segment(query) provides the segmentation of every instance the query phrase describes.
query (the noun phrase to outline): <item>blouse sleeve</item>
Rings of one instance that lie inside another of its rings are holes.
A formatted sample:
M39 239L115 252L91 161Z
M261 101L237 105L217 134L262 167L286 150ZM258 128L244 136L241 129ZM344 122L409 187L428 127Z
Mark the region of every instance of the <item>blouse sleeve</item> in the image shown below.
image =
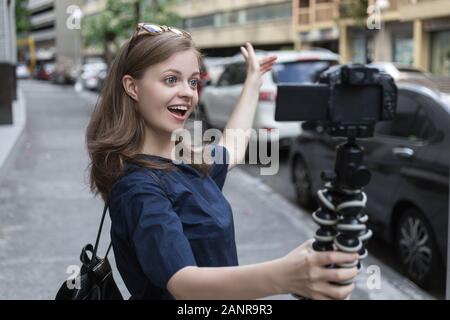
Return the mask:
M179 270L187 266L196 266L196 261L188 240L183 231L182 224L177 214L173 209L170 201L159 185L151 176L144 173L140 173L133 176L140 176L134 184L131 189L126 192L124 199L122 199L119 210L123 212L126 221L129 227L130 239L135 249L138 260L143 271L150 281L155 285L163 289L166 289L167 284L171 277Z
M213 164L211 166L209 173L211 177L215 182L218 186L221 191L222 189L227 175L229 163L229 152L224 146L216 144L210 145L211 151L211 155L213 160Z

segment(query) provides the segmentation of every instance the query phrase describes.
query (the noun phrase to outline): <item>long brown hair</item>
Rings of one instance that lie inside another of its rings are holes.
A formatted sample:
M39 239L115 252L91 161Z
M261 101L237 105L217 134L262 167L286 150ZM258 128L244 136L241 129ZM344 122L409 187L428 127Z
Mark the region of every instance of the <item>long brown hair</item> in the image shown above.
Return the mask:
M148 160L137 156L141 151L145 136L145 122L143 116L139 113L136 101L129 97L123 88L122 81L123 76L128 74L136 79L141 79L146 69L151 66L166 60L176 53L184 51L191 50L196 53L200 65L201 59L201 54L190 39L170 32L165 32L156 36L145 34L138 35L132 42L132 46L130 48L130 40L126 41L119 51L111 66L103 86L100 97L97 102L86 131L86 142L90 160L90 183L91 191L96 195L100 193L104 201L108 200L110 191L113 185L124 173L126 161L146 168L166 170L175 170L175 165L170 162L161 162ZM191 164L206 177L210 165L203 164Z

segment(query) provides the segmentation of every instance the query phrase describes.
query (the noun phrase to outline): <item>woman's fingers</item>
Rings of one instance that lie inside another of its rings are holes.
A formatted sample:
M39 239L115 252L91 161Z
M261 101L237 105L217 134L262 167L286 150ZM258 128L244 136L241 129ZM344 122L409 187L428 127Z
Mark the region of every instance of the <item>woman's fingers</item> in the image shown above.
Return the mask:
M338 268L332 269L322 268L320 278L326 281L335 282L345 282L351 280L357 276L358 272L357 267L352 267L354 268Z
M246 42L245 45L240 47L241 52L245 59L249 67L253 70L258 71L258 70L263 74L266 72L271 70L274 63L277 58L275 55L272 55L264 57L260 59L257 59L257 57L253 47L250 42Z
M312 258L318 265L323 266L324 266L332 264L355 263L359 256L357 253L346 253L335 251L329 251L327 252L315 252L313 257Z
M262 64L273 63L277 58L276 56L272 55L271 56L267 56L262 58L260 62L260 64Z
M309 294L312 299L339 299L341 300L348 299L354 289L354 284L350 284L345 286L341 286L333 284L326 282L317 282L311 289Z
M249 56L253 56L252 57L256 56L253 46L252 47L251 43L247 42L246 44L246 48L249 54Z
M240 49L243 55L247 60L249 56L247 50L243 47L241 45Z
M321 293L333 299L338 299L342 300L347 299L354 289L355 285L353 283L345 286L333 285L334 284L325 283L324 287L323 288L323 292L321 289Z

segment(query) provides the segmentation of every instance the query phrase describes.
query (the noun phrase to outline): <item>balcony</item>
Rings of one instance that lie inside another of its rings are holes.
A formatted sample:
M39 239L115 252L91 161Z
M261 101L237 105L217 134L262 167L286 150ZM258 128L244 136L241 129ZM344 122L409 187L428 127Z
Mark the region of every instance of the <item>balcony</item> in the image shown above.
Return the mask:
M308 7L300 7L298 10L298 21L299 25L306 25L318 23L327 22L333 21L337 17L338 13L338 6L336 2L331 2L329 3L315 3Z
M32 32L31 35L34 38L35 42L45 41L50 40L52 40L56 38L56 33L54 29L49 29L51 30L36 31Z
M53 11L48 11L50 12L45 12L41 14L36 14L38 15L31 16L30 20L32 27L38 27L55 22L56 18L55 12Z
M28 3L27 8L30 13L53 6L55 2L55 0L30 0Z

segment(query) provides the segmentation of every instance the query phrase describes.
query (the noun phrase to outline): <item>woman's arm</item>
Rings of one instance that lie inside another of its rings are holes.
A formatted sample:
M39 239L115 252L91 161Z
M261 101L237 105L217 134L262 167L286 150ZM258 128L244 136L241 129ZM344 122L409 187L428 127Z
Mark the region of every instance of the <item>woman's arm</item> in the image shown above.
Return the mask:
M167 285L169 292L177 299L256 299L278 294L296 293L302 296L317 299L347 299L354 288L354 284L343 286L331 285L329 281L343 281L351 279L357 275L356 267L348 269L327 269L327 265L337 263L347 263L355 261L359 255L339 252L316 252L312 250L310 240L297 248L283 258L253 265L230 267L185 267L174 274L170 279Z
M186 267L176 273L169 281L167 288L176 299L255 299L276 294L282 293L281 289L278 285L277 277L279 265L279 261L270 261L264 263L235 267Z
M239 100L228 121L221 138L218 144L226 147L230 154L228 170L230 170L235 166L243 161L250 137L259 96L259 90L262 84L262 76L267 72L271 70L277 56L273 56L264 57L259 62L251 44L246 42L246 48L241 47L241 51L247 63L247 75Z

